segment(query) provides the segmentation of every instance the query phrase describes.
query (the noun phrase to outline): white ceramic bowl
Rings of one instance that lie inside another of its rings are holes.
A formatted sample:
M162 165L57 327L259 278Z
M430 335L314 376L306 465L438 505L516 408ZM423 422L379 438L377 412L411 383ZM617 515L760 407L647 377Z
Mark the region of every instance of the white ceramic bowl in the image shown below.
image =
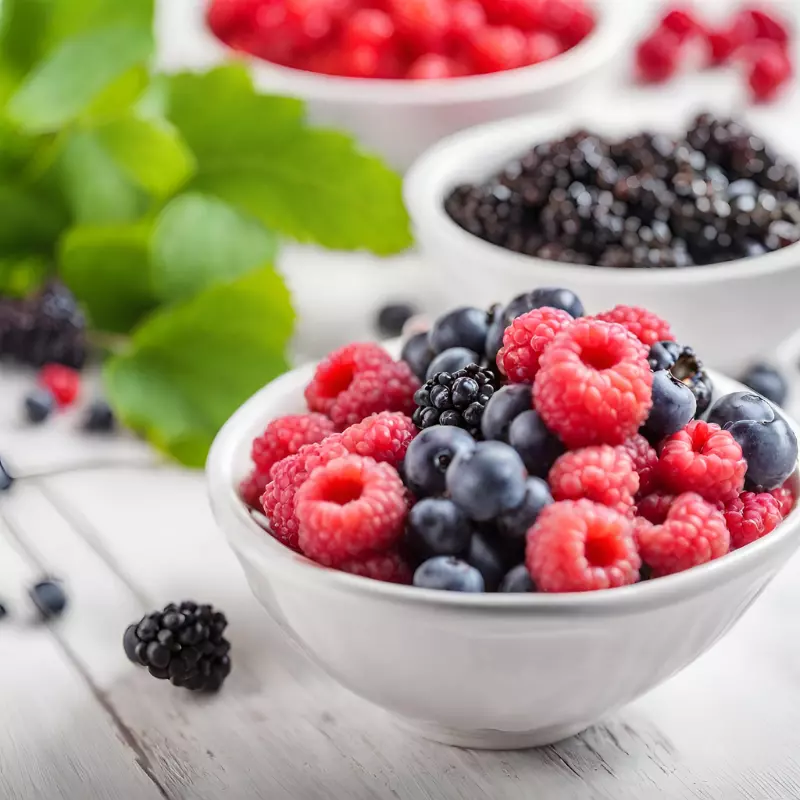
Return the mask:
M755 358L773 355L781 343L800 326L797 303L800 296L800 243L760 257L716 265L678 269L618 269L564 264L515 253L483 241L460 228L444 211L443 201L455 186L489 177L532 146L582 127L614 137L650 129L678 134L691 120L675 117L671 108L661 113L654 109L634 107L587 112L559 117L528 116L478 127L444 140L427 152L408 172L405 183L405 198L422 255L435 267L447 306L462 303L485 306L488 297L504 301L534 286L563 286L578 292L590 314L624 303L645 306L669 320L679 340L694 347L706 363L731 374ZM800 158L800 148L790 156Z
M712 646L737 621L800 544L800 511L795 510L777 530L754 544L714 562L677 575L634 586L585 594L469 595L396 586L322 568L282 546L260 527L238 499L235 487L247 469L250 443L271 418L303 409L303 389L314 368L310 366L290 372L265 387L236 412L218 435L209 457L207 471L213 511L243 567L253 592L272 616L317 664L346 688L393 713L407 727L427 737L459 746L506 749L543 745L573 735L672 676ZM715 373L714 379L721 395L741 387Z

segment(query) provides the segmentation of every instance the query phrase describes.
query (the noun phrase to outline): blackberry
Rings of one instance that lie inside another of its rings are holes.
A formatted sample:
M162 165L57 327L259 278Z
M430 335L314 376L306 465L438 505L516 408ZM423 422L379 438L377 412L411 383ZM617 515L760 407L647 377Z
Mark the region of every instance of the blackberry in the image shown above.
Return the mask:
M673 341L656 342L651 348L648 358L651 369L655 372L662 370L669 370L670 374L678 381L688 386L695 398L697 407L695 417L700 418L708 408L711 402L713 391L713 384L708 374L692 348L682 346Z
M227 624L226 616L209 605L199 605L189 600L179 604L169 604L160 612L153 612L126 629L123 639L124 652L132 663L147 667L151 675L159 679L169 679L173 685L195 691L213 692L219 689L231 670L230 645L223 635Z
M85 319L72 294L64 285L54 280L47 284L38 294L23 300L8 298L0 300L0 356L16 362L38 367L46 363L57 363L77 369L82 368L87 358L86 326Z
M414 399L417 406L412 418L415 425L421 430L438 425L455 426L465 429L475 438L480 438L481 422L485 408L495 391L497 384L497 377L491 369L483 369L474 363L453 373L439 372L430 379L416 392Z

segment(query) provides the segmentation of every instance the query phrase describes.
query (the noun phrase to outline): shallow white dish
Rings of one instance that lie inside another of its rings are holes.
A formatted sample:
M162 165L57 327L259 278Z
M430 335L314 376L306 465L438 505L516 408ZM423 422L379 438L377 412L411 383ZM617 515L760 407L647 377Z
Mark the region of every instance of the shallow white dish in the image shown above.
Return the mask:
M386 584L323 568L282 546L258 525L238 498L235 487L248 468L250 443L272 417L303 410L303 389L314 368L308 365L278 378L243 405L220 431L208 459L207 474L213 511L243 567L254 594L285 631L326 672L348 689L393 713L404 726L424 736L458 746L500 749L540 746L571 736L656 686L695 660L731 628L800 544L800 512L796 509L771 535L717 561L677 575L634 586L584 594L467 595ZM742 387L714 373L718 396Z
M691 121L687 118L676 119L671 109L660 113L651 106L595 111L569 116L528 116L477 127L440 142L419 159L405 177L405 198L421 253L436 270L448 307L461 303L485 306L487 297L505 301L535 285L564 286L578 292L590 314L624 303L645 306L669 320L679 341L694 347L706 363L732 375L753 359L772 356L783 341L800 326L796 305L800 294L800 243L760 257L708 266L677 269L619 269L564 264L515 253L489 243L464 231L444 212L443 201L451 190L462 183L485 179L536 144L583 127L612 137L651 129L677 134ZM800 149L787 156L800 159Z

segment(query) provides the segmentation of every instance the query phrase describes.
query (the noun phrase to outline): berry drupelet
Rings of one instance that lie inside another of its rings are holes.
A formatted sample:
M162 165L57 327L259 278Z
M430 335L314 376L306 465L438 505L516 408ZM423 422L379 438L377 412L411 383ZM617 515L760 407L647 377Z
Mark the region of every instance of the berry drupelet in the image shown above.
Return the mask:
M179 604L169 604L160 612L153 612L126 629L123 639L124 652L132 663L147 667L151 675L159 679L169 679L173 685L195 691L213 692L219 690L231 669L230 644L223 635L227 625L226 616L209 605L199 605L189 600Z

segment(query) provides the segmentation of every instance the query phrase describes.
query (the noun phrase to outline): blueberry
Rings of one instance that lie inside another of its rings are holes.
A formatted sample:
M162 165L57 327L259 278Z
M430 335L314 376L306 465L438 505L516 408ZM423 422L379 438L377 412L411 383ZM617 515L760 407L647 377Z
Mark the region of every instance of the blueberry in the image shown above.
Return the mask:
M89 407L84 424L84 429L89 432L100 433L104 433L112 431L115 426L115 418L112 410L108 404L102 400L97 400Z
M676 362L681 352L681 347L677 342L671 341L662 341L656 343L651 346L648 356L648 360L651 370L655 372L666 369L670 369Z
M509 427L516 417L532 408L532 387L528 384L511 384L504 387L494 394L487 404L482 417L481 426L483 437L488 440L496 440L507 441Z
M506 593L530 593L536 591L535 585L529 573L525 564L520 564L509 571L502 580L497 592Z
M689 387L675 378L668 370L664 369L653 374L652 400L653 404L648 417L641 431L652 444L683 429L694 418L697 406L696 398Z
M472 525L464 513L450 500L439 498L426 498L415 504L411 509L408 517L407 540L413 552L423 559L438 555L461 555L467 551L473 531Z
M755 491L768 491L780 487L796 468L798 456L798 444L794 432L782 416L776 414L774 421L741 421L728 423L725 427L733 436L741 447L748 466L746 477L746 488Z
M785 405L788 393L788 384L783 375L776 369L766 364L756 364L749 368L740 378L741 382L779 406Z
M724 427L729 423L744 421L757 421L770 422L775 419L776 413L774 408L761 396L748 391L742 391L729 394L722 397L712 407L708 415L708 421Z
M0 458L0 492L5 491L10 489L14 482L14 478L11 474L6 466Z
M507 511L517 508L524 500L526 488L524 464L518 453L512 447L500 442L478 442L472 451L462 452L456 455L446 472L446 486L451 499L471 518L477 521L488 521Z
M45 579L35 584L29 591L30 597L44 619L51 619L60 616L64 610L67 604L67 597L60 582L49 579Z
M502 346L504 332L509 323L506 320L504 308L498 304L492 307L489 312L489 325L486 338L485 349L485 355L487 360L490 365L494 365L496 362L497 355Z
M551 287L542 287L531 292L529 296L531 304L531 309L548 306L554 308L563 310L569 314L574 318L578 318L584 316L585 312L583 304L575 293L568 289Z
M530 475L545 478L556 459L565 451L563 444L547 429L538 413L534 409L524 412L514 419L509 428L508 437L508 442L519 454L522 458L526 468Z
M379 311L376 318L376 327L381 337L390 338L400 336L406 322L416 313L416 309L411 305L407 303L394 303L383 306Z
M407 363L415 375L421 380L425 380L427 370L434 356L428 341L428 334L424 332L416 334L408 339L404 345L401 354L401 359Z
M489 323L486 311L477 308L463 307L449 312L437 319L428 334L430 346L435 353L441 353L451 348L460 347L479 353L484 350Z
M535 522L543 508L554 502L547 483L542 479L535 477L531 477L526 481L525 494L522 504L518 507L499 516L496 521L496 527L499 535L511 540L524 542L528 530Z
M404 473L409 487L419 496L442 495L445 490L445 473L455 455L472 453L477 444L467 431L453 426L438 425L423 430L409 445L404 463Z
M493 546L488 536L481 533L475 533L471 539L466 560L469 564L480 572L484 581L485 591L490 592L496 591L506 571L506 566L501 551Z
M55 407L55 401L52 394L47 390L43 388L37 388L28 395L25 399L25 411L28 421L35 425L44 422L50 415Z
M460 347L453 347L435 356L428 366L425 379L429 380L439 373L443 372L452 373L456 372L472 364L478 364L480 360L479 356L476 352Z
M450 556L438 556L426 561L418 567L413 576L413 585L417 587L450 591L477 593L481 593L485 591L484 579L479 571L460 559Z

